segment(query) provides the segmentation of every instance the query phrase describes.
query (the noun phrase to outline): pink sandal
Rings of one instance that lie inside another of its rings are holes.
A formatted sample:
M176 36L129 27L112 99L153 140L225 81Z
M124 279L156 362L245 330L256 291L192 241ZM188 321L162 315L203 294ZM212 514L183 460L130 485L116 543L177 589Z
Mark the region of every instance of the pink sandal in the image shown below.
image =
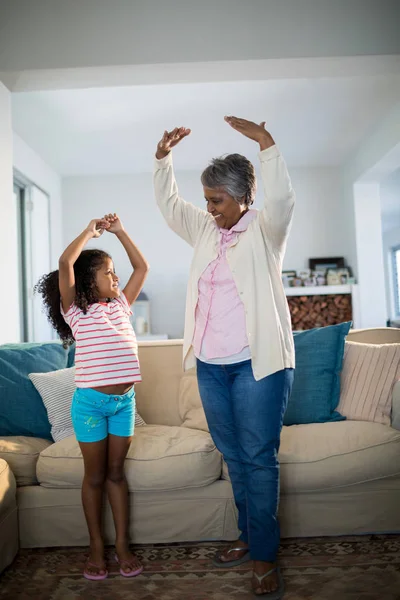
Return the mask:
M105 567L104 569L98 565L88 560L87 560L85 564L85 567L83 572L83 576L88 580L94 581L98 581L106 579L108 576L108 571ZM98 571L104 570L105 572L103 575L99 574L95 575L87 572L87 567L89 566L93 567L97 569L98 569Z
M124 577L134 577L139 575L144 570L143 566L141 566L137 569L133 571L133 567L134 559L128 560L124 560L120 561L116 553L115 556L115 560L120 566L120 574ZM131 569L130 573L123 570L124 565L126 568L126 566L130 568Z

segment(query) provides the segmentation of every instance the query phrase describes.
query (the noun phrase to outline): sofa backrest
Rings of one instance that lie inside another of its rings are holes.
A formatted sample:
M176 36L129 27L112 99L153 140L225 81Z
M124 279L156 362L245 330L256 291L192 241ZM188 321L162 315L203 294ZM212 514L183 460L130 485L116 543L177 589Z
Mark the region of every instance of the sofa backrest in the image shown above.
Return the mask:
M183 372L183 340L179 339L161 341L147 341L139 342L139 358L142 372L143 382L135 386L138 411L148 424L175 425L179 427L182 423L181 413L185 407L181 405L185 398L185 389L180 389ZM350 330L347 339L355 342L375 344L400 343L400 329L392 328L373 328L369 329ZM399 414L398 418L400 423L400 381L396 386L398 409ZM179 401L182 395L182 402Z
M386 328L376 328L352 330L351 329L347 337L348 340L354 342L372 344L377 344L400 343L400 329L396 328Z
M135 385L137 406L138 412L148 424L173 425L179 426L182 422L179 411L179 387L183 372L182 360L183 348L183 340L168 340L164 341L147 341L139 342L139 357L143 382Z

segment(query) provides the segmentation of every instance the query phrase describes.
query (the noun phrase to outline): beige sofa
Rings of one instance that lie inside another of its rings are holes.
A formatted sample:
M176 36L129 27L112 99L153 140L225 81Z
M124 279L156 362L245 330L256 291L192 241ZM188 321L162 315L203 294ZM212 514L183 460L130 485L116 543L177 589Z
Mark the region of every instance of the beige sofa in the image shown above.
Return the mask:
M126 463L126 472L130 493L131 515L130 534L132 542L141 543L234 539L237 535L236 511L227 470L209 435L200 401L194 371L183 375L181 365L182 343L179 339L162 342L142 342L140 350L143 383L137 386L138 410L148 424L137 429ZM344 421L333 423L290 426L283 429L280 454L281 468L281 493L280 516L283 536L315 536L400 531L400 431L389 426L368 422ZM42 439L14 437L0 439L0 456L8 463L16 479L20 547L35 547L89 544L81 503L80 492L83 464L78 445L73 437L52 444ZM12 475L6 467L8 501L0 492L1 504L10 502L0 518L0 539L6 539L7 557L2 560L3 567L14 553L17 527ZM400 330L351 331L349 339L368 343L400 342ZM107 542L112 542L114 534L110 509L105 499L105 534ZM395 386L393 419L400 421L400 385Z
M12 562L18 550L19 545L18 534L18 521L16 495L16 483L14 475L6 461L0 458L0 572Z

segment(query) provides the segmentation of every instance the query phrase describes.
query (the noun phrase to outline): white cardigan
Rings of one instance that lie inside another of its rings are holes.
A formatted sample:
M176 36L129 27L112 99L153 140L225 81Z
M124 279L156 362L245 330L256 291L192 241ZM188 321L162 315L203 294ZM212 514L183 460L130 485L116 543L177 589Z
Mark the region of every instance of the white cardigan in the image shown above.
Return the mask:
M277 147L273 146L259 153L264 191L264 207L249 225L247 230L239 235L237 243L227 250L227 258L237 289L245 308L247 332L252 359L253 376L258 380L285 368L295 368L294 349L290 315L281 277L282 265L294 207L295 196L284 160ZM183 358L185 370L196 365L192 345L195 326L195 314L198 298L198 282L207 265L217 257L219 244L219 232L212 216L206 211L184 201L179 195L173 169L171 153L162 159L155 161L154 186L157 203L169 227L191 245L194 250L187 290Z

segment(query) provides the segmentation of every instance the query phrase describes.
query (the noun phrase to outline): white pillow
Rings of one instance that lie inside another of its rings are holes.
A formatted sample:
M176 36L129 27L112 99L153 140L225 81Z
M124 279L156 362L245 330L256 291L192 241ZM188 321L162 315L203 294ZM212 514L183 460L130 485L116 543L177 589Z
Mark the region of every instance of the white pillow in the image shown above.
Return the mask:
M337 410L349 420L368 421L391 425L391 415L394 384L400 379L400 344L370 344L346 341L345 346L343 366L341 374L341 389L340 400Z
M73 395L76 388L74 379L75 375L75 367L44 373L32 373L28 376L41 396L47 412L49 421L51 425L51 435L56 442L70 436L74 435L70 412ZM135 426L141 426L146 424L136 410L135 415Z

